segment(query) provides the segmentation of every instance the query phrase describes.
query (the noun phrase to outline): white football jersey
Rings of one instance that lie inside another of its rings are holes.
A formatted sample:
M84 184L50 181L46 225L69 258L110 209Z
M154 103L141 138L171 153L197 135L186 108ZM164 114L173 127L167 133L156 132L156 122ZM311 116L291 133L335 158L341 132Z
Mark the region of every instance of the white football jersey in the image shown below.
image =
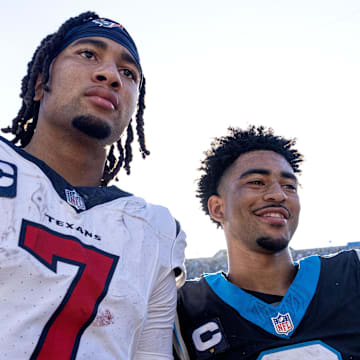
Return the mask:
M149 204L142 199L115 188L73 187L44 163L0 138L0 358L12 360L23 359L66 360L99 360L130 359L134 357L149 315L148 307L163 281L174 271L178 280L184 278L184 258L185 236L178 224L166 208ZM165 293L163 301L167 301Z

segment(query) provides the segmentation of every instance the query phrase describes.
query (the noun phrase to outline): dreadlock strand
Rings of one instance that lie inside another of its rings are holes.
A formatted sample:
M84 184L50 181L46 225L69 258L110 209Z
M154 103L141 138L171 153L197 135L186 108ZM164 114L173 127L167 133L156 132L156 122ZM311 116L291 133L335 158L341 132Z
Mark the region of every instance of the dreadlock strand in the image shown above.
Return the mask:
M124 150L122 145L121 138L117 141L117 148L119 153L118 164L117 162L118 169L115 175L117 175L117 173L120 169L122 167L124 160Z
M116 158L114 154L114 149L115 147L113 143L110 148L110 150L107 157L107 162L109 162L109 167L112 168L116 161Z
M116 158L114 155L114 145L111 145L105 164L105 165L102 178L101 180L101 184L102 186L106 186L106 185L111 179L109 175L111 172L111 170L115 164Z
M132 124L131 125L132 120L131 119L127 128L127 136L125 144L125 159L124 168L128 176L130 173L130 162L131 162L133 157L132 155L132 151L131 144L134 138Z
M120 138L117 142L117 148L119 152L119 156L117 160L116 166L117 167L113 168L112 175L112 179L114 179L117 181L119 180L117 176L117 175L121 168L123 164L124 160L124 150L121 143L121 139Z
M116 176L120 169L123 163L124 157L124 152L121 141L121 137L116 143L119 154L119 158L118 156L117 160L114 154L114 145L111 146L107 159L105 169L104 167L103 177L101 183L102 186L106 186L109 182L115 178L116 182L118 179Z
M138 137L138 141L140 145L140 151L142 155L143 159L144 158L150 154L146 147L145 141L144 128L144 123L143 116L145 108L145 93L146 95L145 86L146 80L144 76L143 78L142 85L141 85L139 97L137 110L136 117L136 130Z
M36 122L33 118L33 121L30 121L24 124L24 127L26 127L26 131L24 128L23 133L24 133L22 138L21 141L21 147L23 147L27 146L31 139L34 133L34 131L36 127L37 121Z

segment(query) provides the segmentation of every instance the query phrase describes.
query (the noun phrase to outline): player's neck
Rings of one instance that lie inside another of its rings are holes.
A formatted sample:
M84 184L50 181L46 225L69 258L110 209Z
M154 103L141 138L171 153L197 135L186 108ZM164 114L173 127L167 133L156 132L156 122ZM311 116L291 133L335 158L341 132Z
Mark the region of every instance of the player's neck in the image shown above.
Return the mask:
M293 262L289 249L287 248L276 254L272 254L256 253L252 251L247 251L243 249L229 250L229 270L228 279L234 284L244 289L270 294L284 296L291 284L296 274L296 269Z
M103 172L104 165L106 157L106 152L104 148L99 146L93 146L80 141L75 141L69 137L65 136L61 138L47 134L36 131L30 143L25 147L25 151L43 161L66 180L74 186L99 186Z

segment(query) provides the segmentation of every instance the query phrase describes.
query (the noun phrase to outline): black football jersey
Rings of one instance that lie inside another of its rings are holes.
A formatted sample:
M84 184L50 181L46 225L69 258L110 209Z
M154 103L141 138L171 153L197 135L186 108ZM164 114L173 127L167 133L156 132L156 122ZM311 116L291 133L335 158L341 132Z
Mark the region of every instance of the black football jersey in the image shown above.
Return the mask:
M335 360L339 359L360 360L360 270L359 251L351 250L329 257L311 256L300 261L296 277L280 303L268 304L229 282L222 273L205 275L199 279L188 281L178 294L178 317L175 331L177 354L181 359L274 360Z

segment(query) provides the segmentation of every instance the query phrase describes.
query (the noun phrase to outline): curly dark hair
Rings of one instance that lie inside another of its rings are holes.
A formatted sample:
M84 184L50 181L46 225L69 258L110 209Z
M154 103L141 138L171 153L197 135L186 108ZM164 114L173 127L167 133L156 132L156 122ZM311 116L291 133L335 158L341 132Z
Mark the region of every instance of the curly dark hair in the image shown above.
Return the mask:
M11 140L14 145L20 142L20 147L24 147L30 142L37 124L40 101L34 101L35 89L35 85L39 74L42 73L42 88L46 91L50 91L48 84L50 73L50 66L54 55L61 46L66 33L73 27L100 17L95 12L85 12L76 17L72 17L61 25L58 31L45 37L40 44L34 53L32 59L28 64L27 73L22 81L20 97L22 98L22 105L17 115L13 120L11 126L1 129L4 133L12 133L15 137ZM131 120L127 129L127 137L123 148L120 138L116 143L118 157L114 155L115 147L114 143L110 148L104 169L101 185L106 186L113 179L118 180L117 175L121 167L124 167L128 176L130 173L130 163L132 159L132 151L131 144L134 138ZM137 107L136 120L136 130L140 147L140 151L143 158L150 154L145 145L144 126L143 114L145 107L145 78L143 77L140 87Z
M251 125L245 130L241 130L240 128L228 127L229 134L225 136L214 139L209 150L204 153L206 158L201 161L201 165L198 170L204 172L197 181L197 186L196 195L200 200L202 210L209 216L208 203L208 199L213 195L218 195L218 187L221 179L226 170L232 165L239 156L245 153L258 150L268 150L273 151L283 156L288 162L295 173L300 173L299 165L303 162L303 156L293 147L296 143L296 139L287 139L280 136L276 136L271 128L267 129L263 126L256 127ZM216 223L218 227L222 225L211 217L212 221Z

